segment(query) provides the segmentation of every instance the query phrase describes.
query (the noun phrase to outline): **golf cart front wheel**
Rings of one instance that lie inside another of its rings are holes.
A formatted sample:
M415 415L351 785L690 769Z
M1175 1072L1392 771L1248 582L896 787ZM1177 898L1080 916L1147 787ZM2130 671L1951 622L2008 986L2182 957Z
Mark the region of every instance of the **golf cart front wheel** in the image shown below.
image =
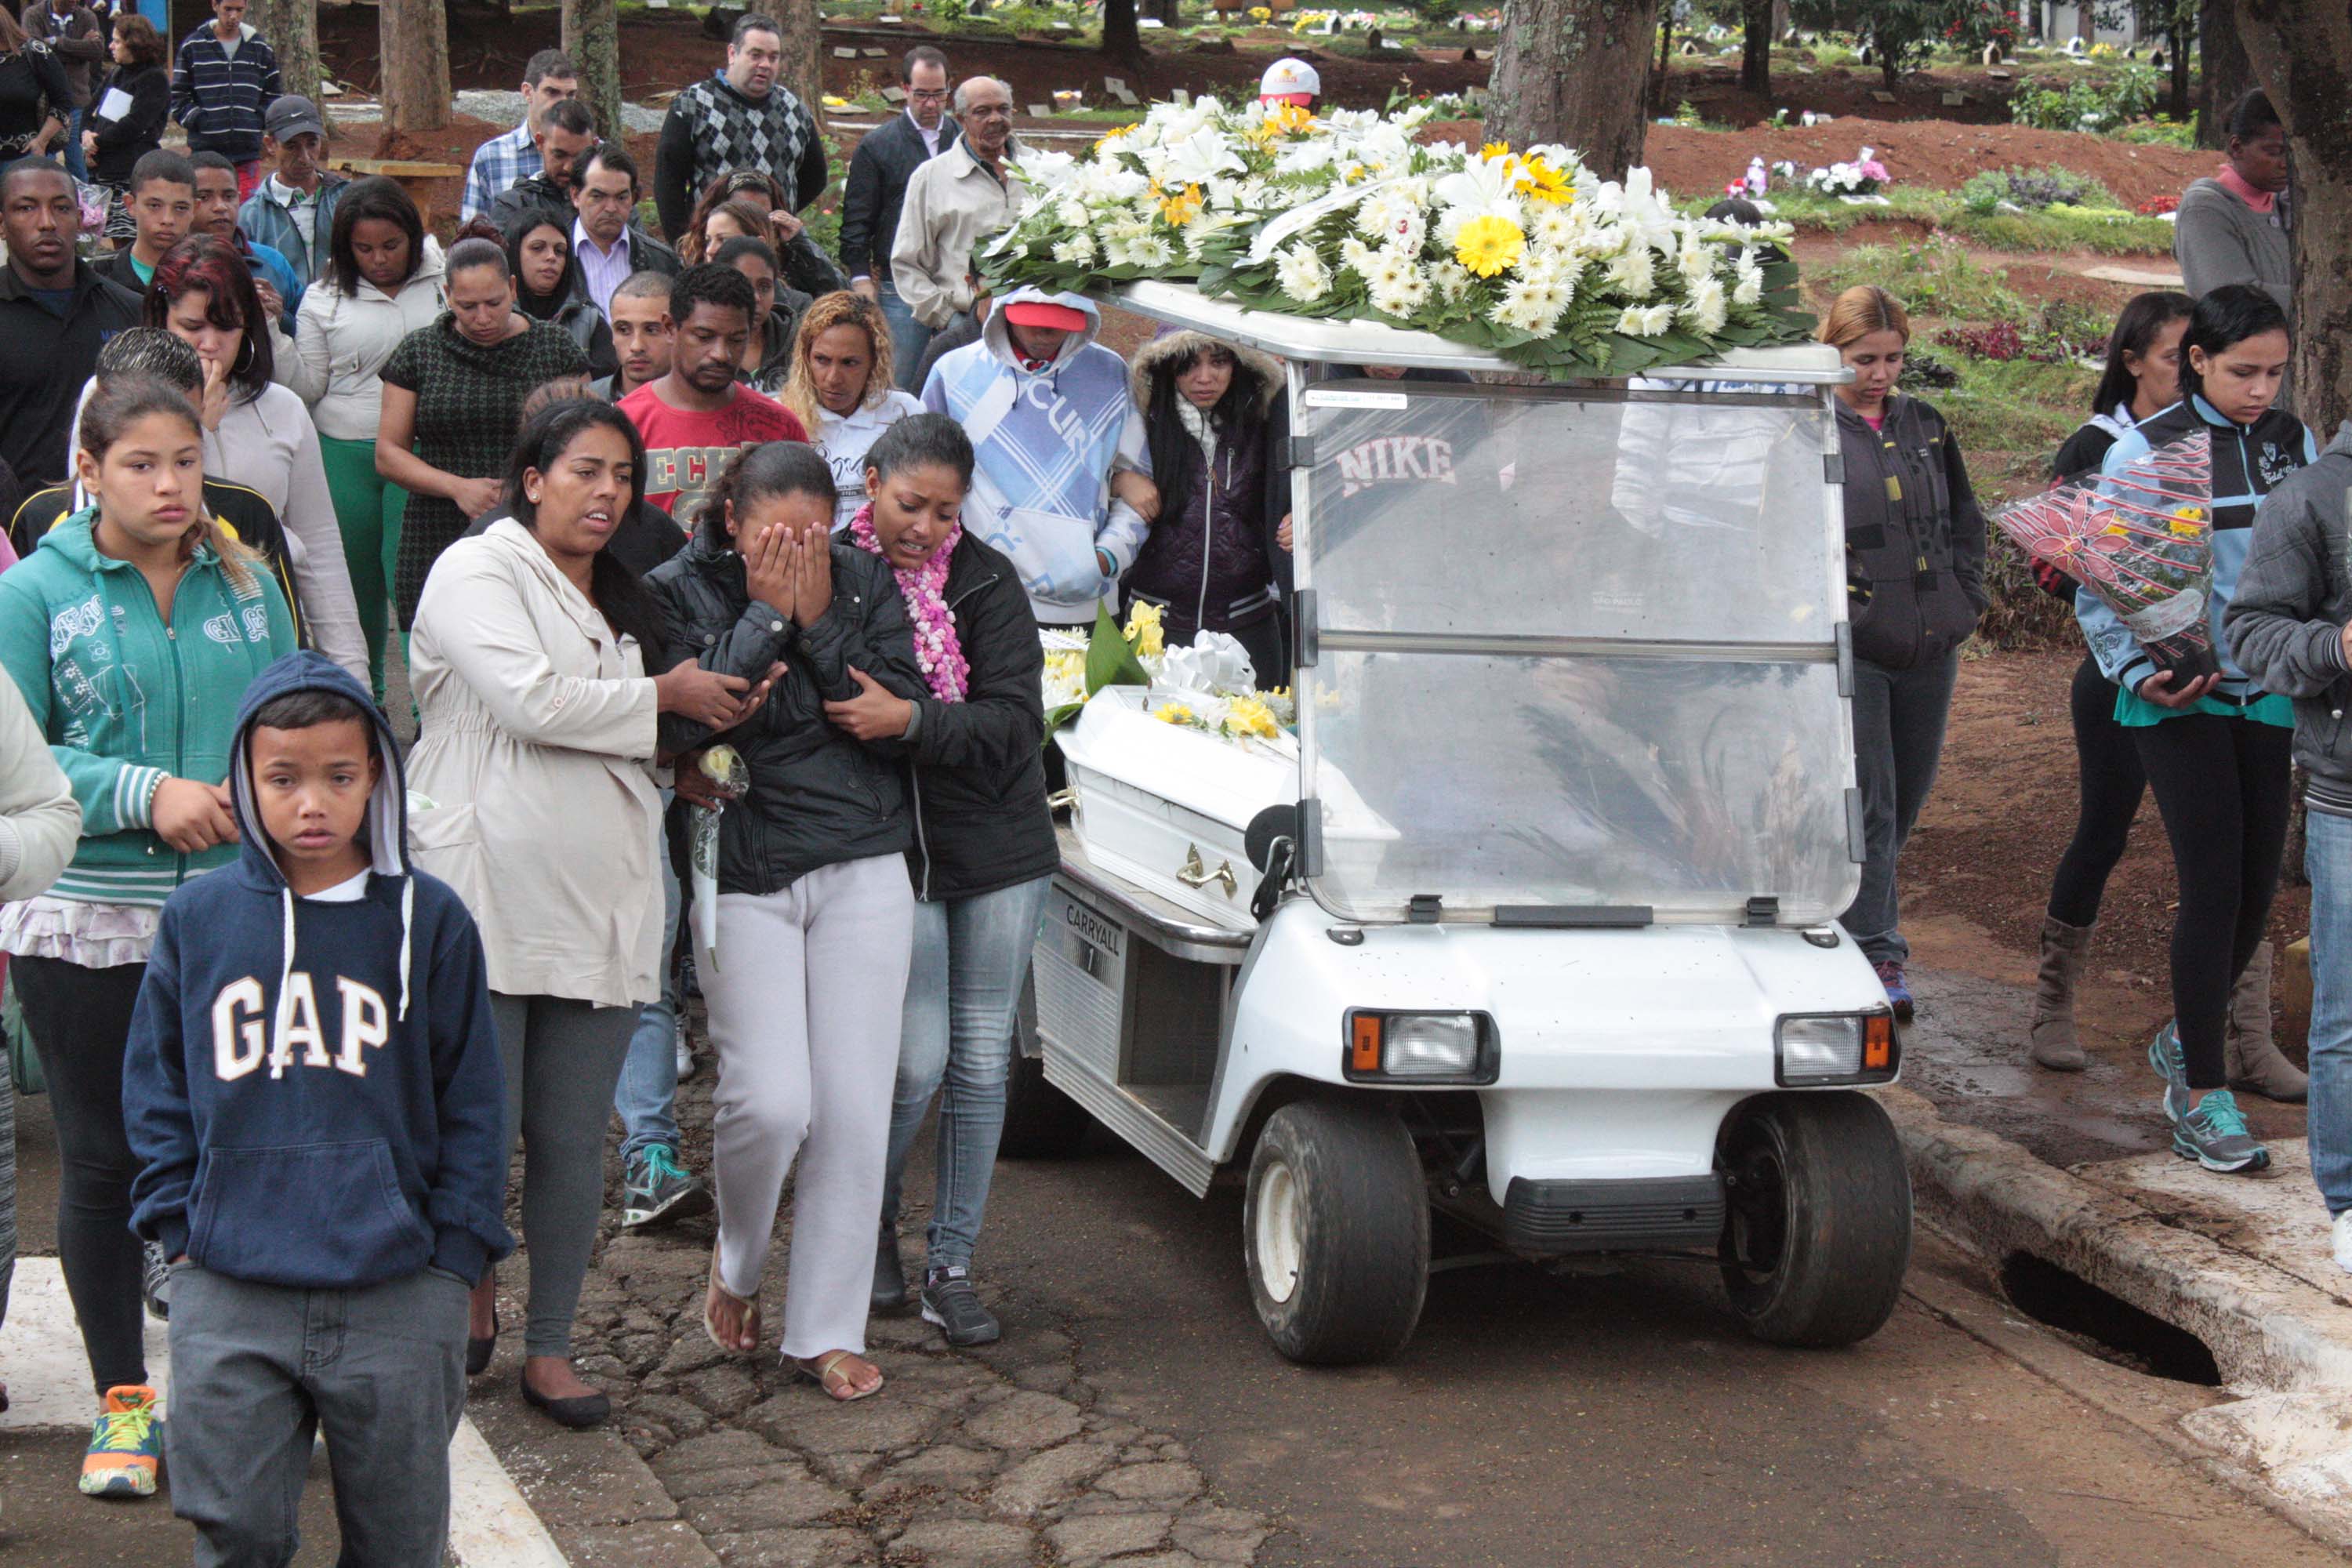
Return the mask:
M1384 1360L1403 1348L1417 1323L1425 1293L1431 1237L1426 1185L1412 1140L1392 1110L1371 1102L1302 1101L1281 1108L1268 1120L1252 1153L1244 1215L1245 1257L1253 1301L1270 1339L1286 1357L1305 1363L1345 1364Z
M1726 1184L1727 1217L1719 1249L1721 1271L1735 1310L1757 1338L1791 1347L1824 1348L1854 1343L1875 1332L1893 1313L1907 1268L1912 1238L1911 1191L1900 1145L1888 1117L1875 1101L1856 1092L1822 1092L1763 1095L1741 1107L1721 1139L1718 1160Z

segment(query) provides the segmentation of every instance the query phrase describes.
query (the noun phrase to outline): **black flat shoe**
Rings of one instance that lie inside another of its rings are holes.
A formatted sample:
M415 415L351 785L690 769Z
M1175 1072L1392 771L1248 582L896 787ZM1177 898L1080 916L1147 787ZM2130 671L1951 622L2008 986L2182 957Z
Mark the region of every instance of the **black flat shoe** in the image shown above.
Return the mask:
M478 1375L488 1369L493 1358L496 1347L498 1330L498 1319L494 1305L492 1333L485 1338L467 1337L465 1368L467 1376Z
M540 1410L559 1425L571 1429L583 1429L601 1425L610 1416L612 1402L604 1392L565 1398L553 1398L541 1394L530 1385L526 1375L520 1379L521 1393L525 1403Z

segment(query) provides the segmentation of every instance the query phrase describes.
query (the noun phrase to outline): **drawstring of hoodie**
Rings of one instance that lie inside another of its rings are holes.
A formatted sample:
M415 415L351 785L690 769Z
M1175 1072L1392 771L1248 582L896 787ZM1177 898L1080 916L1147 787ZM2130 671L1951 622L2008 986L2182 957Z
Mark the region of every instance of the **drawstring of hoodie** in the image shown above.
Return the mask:
M272 1037L269 1058L271 1079L280 1079L292 1053L286 1047L289 996L296 942L296 920L295 897L289 885L281 879L281 896L283 917L281 967L272 1022Z

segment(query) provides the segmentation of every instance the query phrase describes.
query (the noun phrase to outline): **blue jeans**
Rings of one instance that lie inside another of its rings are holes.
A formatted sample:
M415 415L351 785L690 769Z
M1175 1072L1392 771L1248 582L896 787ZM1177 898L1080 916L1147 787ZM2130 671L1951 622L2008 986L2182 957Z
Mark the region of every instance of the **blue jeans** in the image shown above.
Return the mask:
M1011 1032L1051 882L1048 877L963 900L916 902L912 957L903 1013L901 1051L893 1103L882 1214L885 1224L896 1224L905 1161L934 1093L946 1084L938 1121L936 1198L927 1237L928 1268L969 1265L981 1229L1004 1115Z
M662 994L642 1010L615 1089L613 1106L624 1122L623 1168L644 1149L657 1142L677 1149L679 1137L673 1107L677 1086L675 1038L680 999L677 991L678 970L672 961L681 921L683 897L666 841L656 847L656 858L664 880L665 919L661 964ZM671 796L667 790L663 794L666 811Z
M890 283L877 279L880 307L891 335L894 380L898 387L919 397L921 384L916 379L925 352L934 332L918 321Z
M74 178L87 184L89 178L80 140L87 110L75 108L71 112L67 129L63 134L63 160L65 167Z
M2305 866L2311 883L2310 950L2313 1002L2308 1039L2310 1080L2308 1108L2309 1153L2315 1181L2332 1215L2352 1209L2352 819L2315 810L2306 814Z

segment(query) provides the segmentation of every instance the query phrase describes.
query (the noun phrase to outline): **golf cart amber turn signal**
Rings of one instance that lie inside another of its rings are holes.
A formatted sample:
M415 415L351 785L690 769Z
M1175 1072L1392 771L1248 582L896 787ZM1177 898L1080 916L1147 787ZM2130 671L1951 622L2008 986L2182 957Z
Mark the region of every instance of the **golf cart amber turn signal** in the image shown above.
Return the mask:
M1899 1062L1899 1046L1891 1012L1880 1010L1870 1013L1782 1016L1776 1026L1776 1081L1790 1087L1827 1087L1886 1082L1893 1079Z
M1381 1039L1383 1015L1370 1013L1356 1013L1350 1016L1350 1042L1349 1069L1351 1074L1377 1075L1381 1068Z

